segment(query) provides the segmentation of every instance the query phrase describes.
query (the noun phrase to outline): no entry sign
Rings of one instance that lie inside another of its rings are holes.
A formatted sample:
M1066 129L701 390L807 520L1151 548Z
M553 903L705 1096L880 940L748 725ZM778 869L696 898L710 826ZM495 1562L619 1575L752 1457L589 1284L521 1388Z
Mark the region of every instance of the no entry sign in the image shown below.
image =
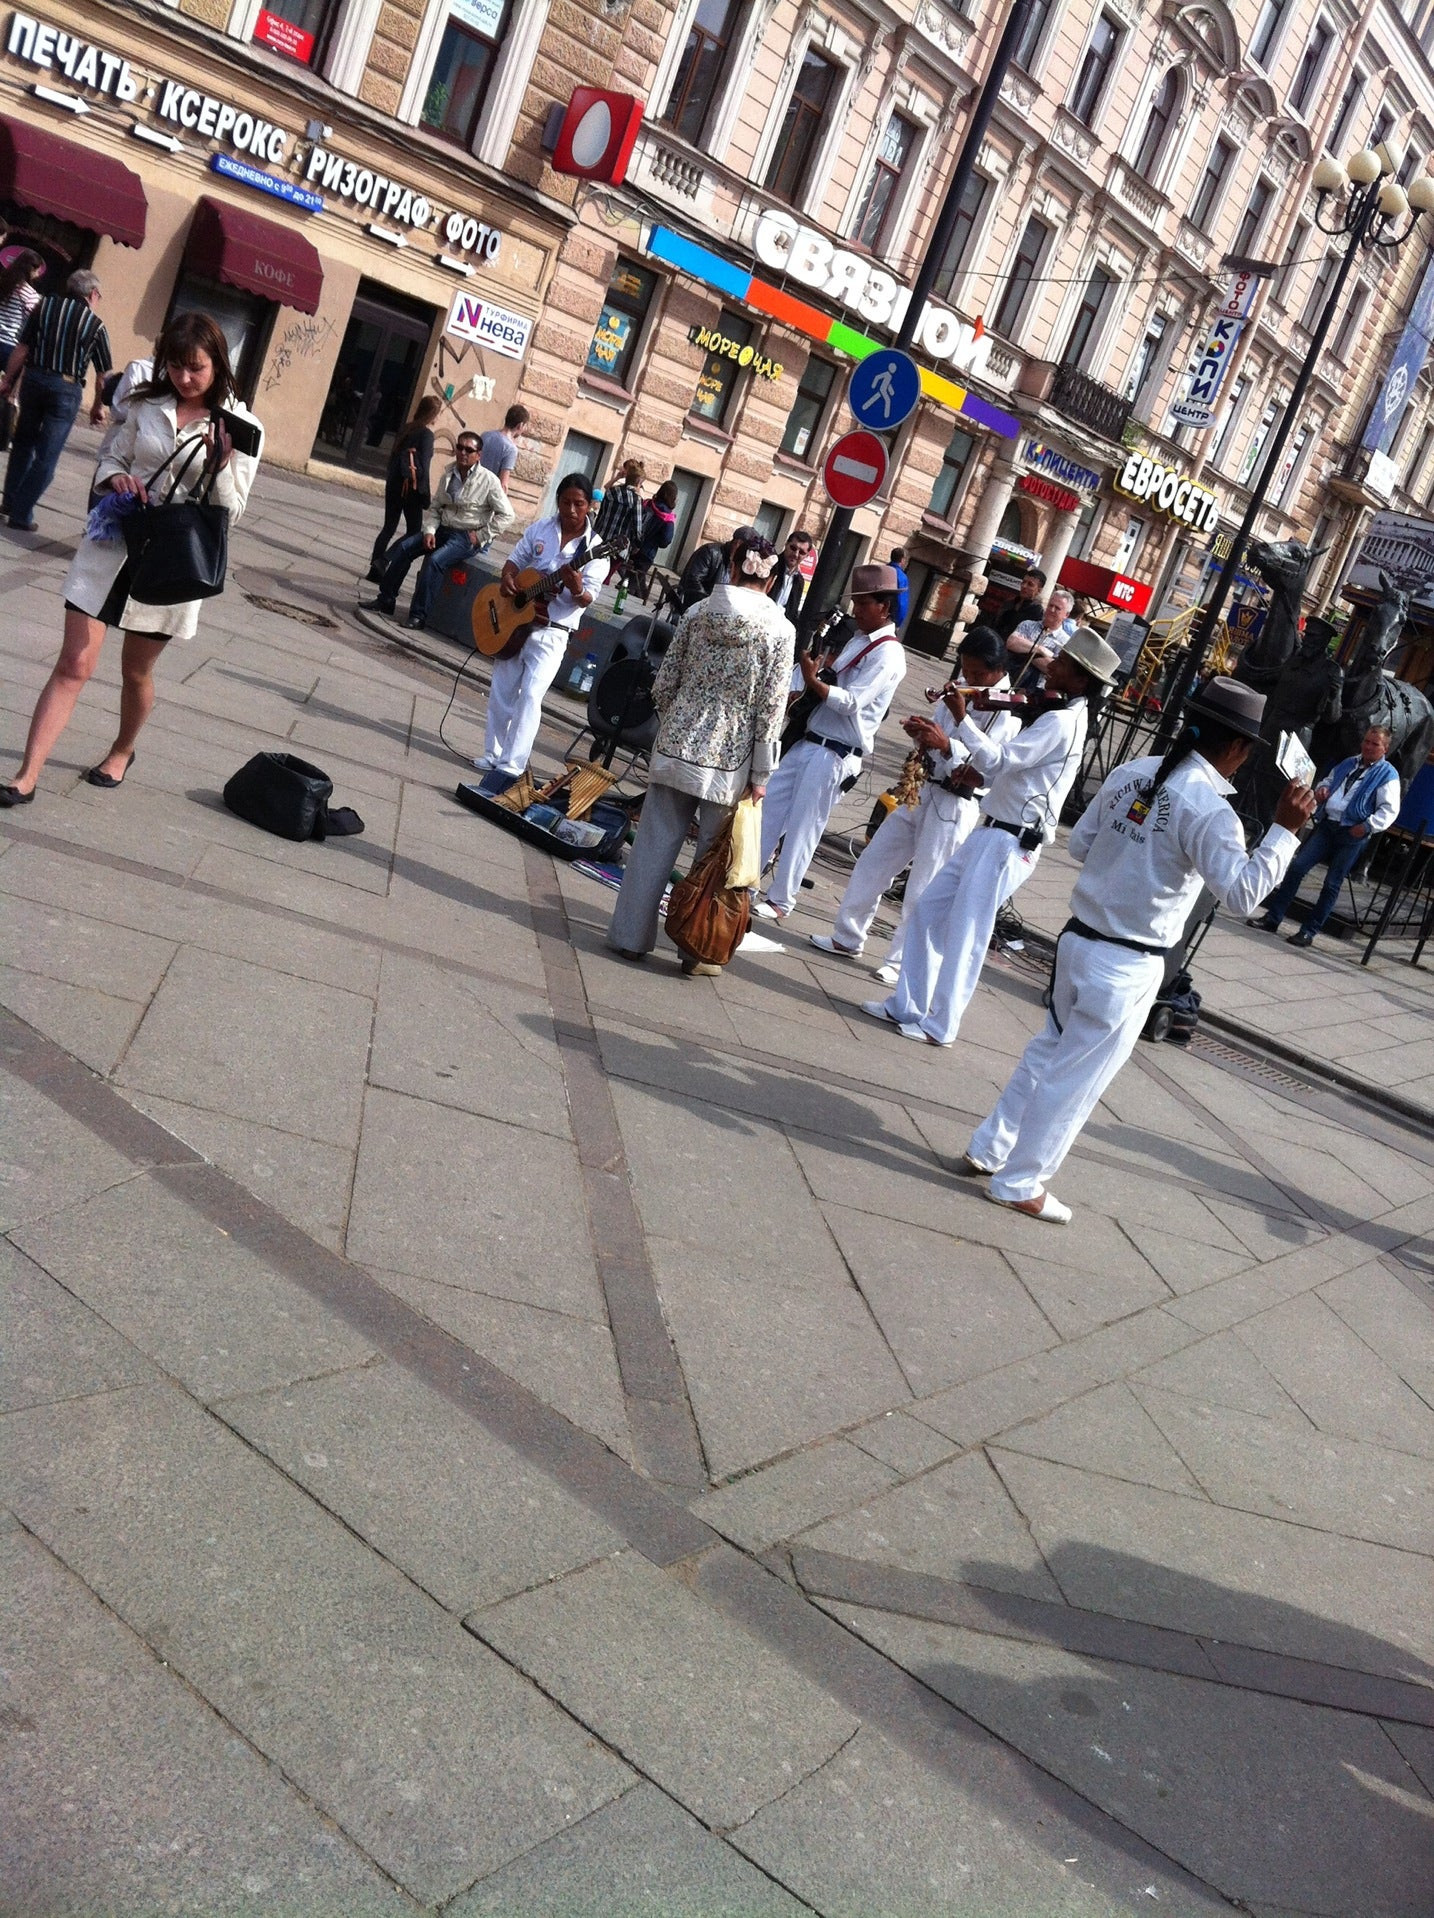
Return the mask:
M844 435L835 442L824 463L823 484L830 499L839 507L853 509L863 506L876 496L884 483L888 467L887 449L883 441L872 432L854 431Z

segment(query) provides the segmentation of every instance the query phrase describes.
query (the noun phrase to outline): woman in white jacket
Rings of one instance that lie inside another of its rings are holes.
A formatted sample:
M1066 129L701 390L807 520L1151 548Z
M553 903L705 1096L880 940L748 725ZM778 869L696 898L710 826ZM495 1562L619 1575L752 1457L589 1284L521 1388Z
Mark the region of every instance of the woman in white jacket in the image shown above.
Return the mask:
M167 641L196 634L199 602L154 607L128 597L129 563L119 523L111 523L108 538L82 537L64 584L65 624L61 654L36 704L19 773L11 784L0 787L0 807L31 802L39 775L71 716L80 693L96 667L107 626L119 626L124 633L119 730L110 751L83 776L92 785L110 790L121 784L135 755L135 741L154 703L153 671ZM237 519L246 502L259 458L234 451L215 413L219 408L253 421L237 399L224 335L208 315L188 312L169 322L156 347L154 377L131 394L125 419L106 445L94 479L97 493L148 499L148 483L158 475L156 502L168 503L172 475L177 477L173 498L177 503L199 488L207 457L216 452L220 462L210 498Z

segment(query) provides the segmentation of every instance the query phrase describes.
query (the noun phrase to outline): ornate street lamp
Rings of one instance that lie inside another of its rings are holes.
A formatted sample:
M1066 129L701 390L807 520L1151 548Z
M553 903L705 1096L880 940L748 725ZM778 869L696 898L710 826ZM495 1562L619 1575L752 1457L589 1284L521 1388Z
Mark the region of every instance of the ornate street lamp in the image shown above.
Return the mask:
M1406 191L1394 178L1400 157L1384 145L1354 153L1344 165L1325 157L1314 167L1311 182L1317 193L1316 222L1321 232L1346 239L1344 253L1310 341L1308 352L1251 490L1241 524L1166 701L1158 737L1168 740L1177 728L1182 704L1203 663L1255 522L1265 500L1345 290L1347 279L1360 248L1395 251L1410 238L1424 213L1434 210L1434 175L1420 174Z

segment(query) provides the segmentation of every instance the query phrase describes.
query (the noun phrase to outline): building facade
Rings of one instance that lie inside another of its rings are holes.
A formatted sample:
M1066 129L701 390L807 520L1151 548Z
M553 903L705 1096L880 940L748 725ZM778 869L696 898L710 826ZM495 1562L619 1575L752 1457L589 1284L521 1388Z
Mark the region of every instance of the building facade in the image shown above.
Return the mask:
M776 536L826 523L821 459L847 425L846 380L867 341L889 339L922 258L1005 14L954 0L277 0L38 2L0 24L0 219L57 263L96 265L118 354L144 352L168 313L202 303L224 323L277 462L344 475L375 475L420 392L444 396L443 432L493 423L514 399L531 410L514 496L530 512L572 466L602 480L627 456L679 489L675 564L700 540L752 520ZM1035 0L917 334L926 393L896 438L887 486L854 520L847 560L907 547L915 586L912 638L940 650L983 589L1033 557L1112 609L1139 612L1198 594L1220 540L1237 522L1338 264L1316 224L1315 162L1386 140L1408 181L1434 148L1429 11L1376 0ZM1259 530L1313 536L1327 549L1315 587L1328 595L1375 505L1423 505L1434 479L1430 374L1422 370L1373 475L1361 441L1424 275L1423 237L1399 253L1360 259ZM554 119L579 83L636 95L647 119L620 185L553 171ZM1212 321L1240 278L1230 259L1255 263L1252 312L1223 359L1209 426L1179 422Z

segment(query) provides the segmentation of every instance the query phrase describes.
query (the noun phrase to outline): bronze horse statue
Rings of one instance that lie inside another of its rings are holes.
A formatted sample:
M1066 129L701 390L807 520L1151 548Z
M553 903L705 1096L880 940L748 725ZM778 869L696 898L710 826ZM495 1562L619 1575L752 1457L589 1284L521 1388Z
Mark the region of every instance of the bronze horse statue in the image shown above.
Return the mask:
M1409 593L1382 571L1378 573L1379 597L1360 620L1354 653L1346 669L1342 713L1333 722L1316 728L1311 750L1321 770L1358 751L1365 731L1371 724L1389 727L1391 737L1388 755L1406 789L1434 751L1434 710L1424 693L1384 672L1384 662L1397 645L1408 609Z
M1301 601L1304 584L1317 553L1299 541L1249 542L1244 565L1269 587L1271 596L1262 631L1245 647L1235 668L1235 677L1266 696L1261 732L1269 747L1251 758L1237 780L1241 811L1264 827L1270 823L1285 783L1274 760L1281 733L1296 734L1307 747L1317 726L1337 722L1343 709L1343 671L1327 650L1334 630L1325 621L1310 619L1301 627Z

